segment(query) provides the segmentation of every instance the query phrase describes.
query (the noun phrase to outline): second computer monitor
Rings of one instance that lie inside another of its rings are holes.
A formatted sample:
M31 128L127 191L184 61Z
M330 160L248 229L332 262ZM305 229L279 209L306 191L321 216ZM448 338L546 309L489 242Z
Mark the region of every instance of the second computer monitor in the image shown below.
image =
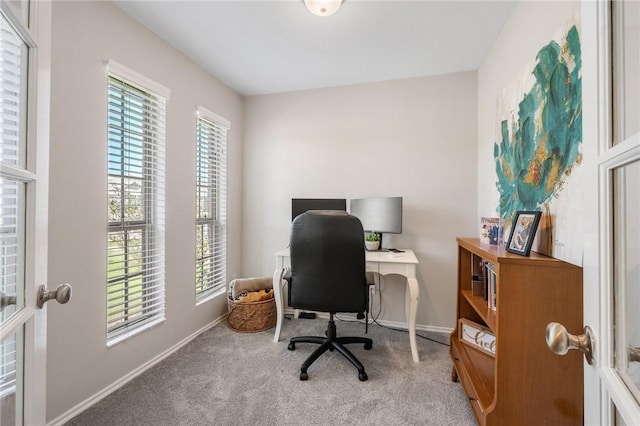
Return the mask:
M365 231L380 233L387 233L402 234L402 221L403 197L378 197L372 198L350 199L350 214L359 218Z

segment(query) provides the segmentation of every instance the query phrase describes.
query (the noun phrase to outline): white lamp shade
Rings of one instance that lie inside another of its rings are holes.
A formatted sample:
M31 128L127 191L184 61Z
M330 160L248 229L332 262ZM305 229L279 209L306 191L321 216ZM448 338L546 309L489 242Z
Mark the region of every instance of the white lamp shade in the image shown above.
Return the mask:
M304 2L309 11L315 15L320 16L329 16L337 12L341 5L344 0L304 0Z

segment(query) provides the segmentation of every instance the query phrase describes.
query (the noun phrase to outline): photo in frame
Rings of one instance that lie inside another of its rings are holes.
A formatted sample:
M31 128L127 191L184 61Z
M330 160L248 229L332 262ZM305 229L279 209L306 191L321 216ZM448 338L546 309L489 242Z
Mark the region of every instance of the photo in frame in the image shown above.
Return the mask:
M541 216L541 211L517 211L515 215L509 238L507 244L506 250L510 252L524 256L529 256L530 252Z
M480 242L486 244L497 245L503 243L503 234L504 224L500 218L494 217L481 217L480 238Z

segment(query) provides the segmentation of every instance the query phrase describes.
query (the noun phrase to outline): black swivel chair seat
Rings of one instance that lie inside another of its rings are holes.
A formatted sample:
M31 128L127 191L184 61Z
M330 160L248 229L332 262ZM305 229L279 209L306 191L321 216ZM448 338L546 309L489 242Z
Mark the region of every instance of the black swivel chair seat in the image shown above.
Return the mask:
M362 313L367 310L368 300L368 286L366 281L365 262L364 231L359 219L344 212L310 211L296 217L291 227L290 244L291 270L287 277L289 293L289 304L291 308L323 312L328 312L330 316L325 336L301 336L291 338L287 349L294 350L297 343L312 343L320 345L301 366L300 380L308 380L307 370L324 352L337 350L357 368L359 381L366 381L368 377L362 364L344 345L356 343L364 344L364 349L368 350L372 349L372 340L364 337L338 337L334 320L334 313Z

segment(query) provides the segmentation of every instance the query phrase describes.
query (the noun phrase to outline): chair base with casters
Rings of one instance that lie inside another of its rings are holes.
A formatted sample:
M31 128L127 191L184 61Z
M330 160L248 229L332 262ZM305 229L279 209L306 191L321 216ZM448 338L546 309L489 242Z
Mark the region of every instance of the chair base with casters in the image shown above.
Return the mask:
M288 347L289 350L295 350L295 343L312 343L321 345L305 360L301 367L300 380L308 380L308 375L307 370L322 354L328 350L332 352L336 350L349 360L358 371L358 377L360 381L366 381L368 377L362 364L344 345L355 343L360 343L364 344L364 349L369 351L372 347L372 339L361 337L337 337L336 326L334 320L334 314L330 312L330 317L326 333L326 337L312 336L300 336L291 338Z

